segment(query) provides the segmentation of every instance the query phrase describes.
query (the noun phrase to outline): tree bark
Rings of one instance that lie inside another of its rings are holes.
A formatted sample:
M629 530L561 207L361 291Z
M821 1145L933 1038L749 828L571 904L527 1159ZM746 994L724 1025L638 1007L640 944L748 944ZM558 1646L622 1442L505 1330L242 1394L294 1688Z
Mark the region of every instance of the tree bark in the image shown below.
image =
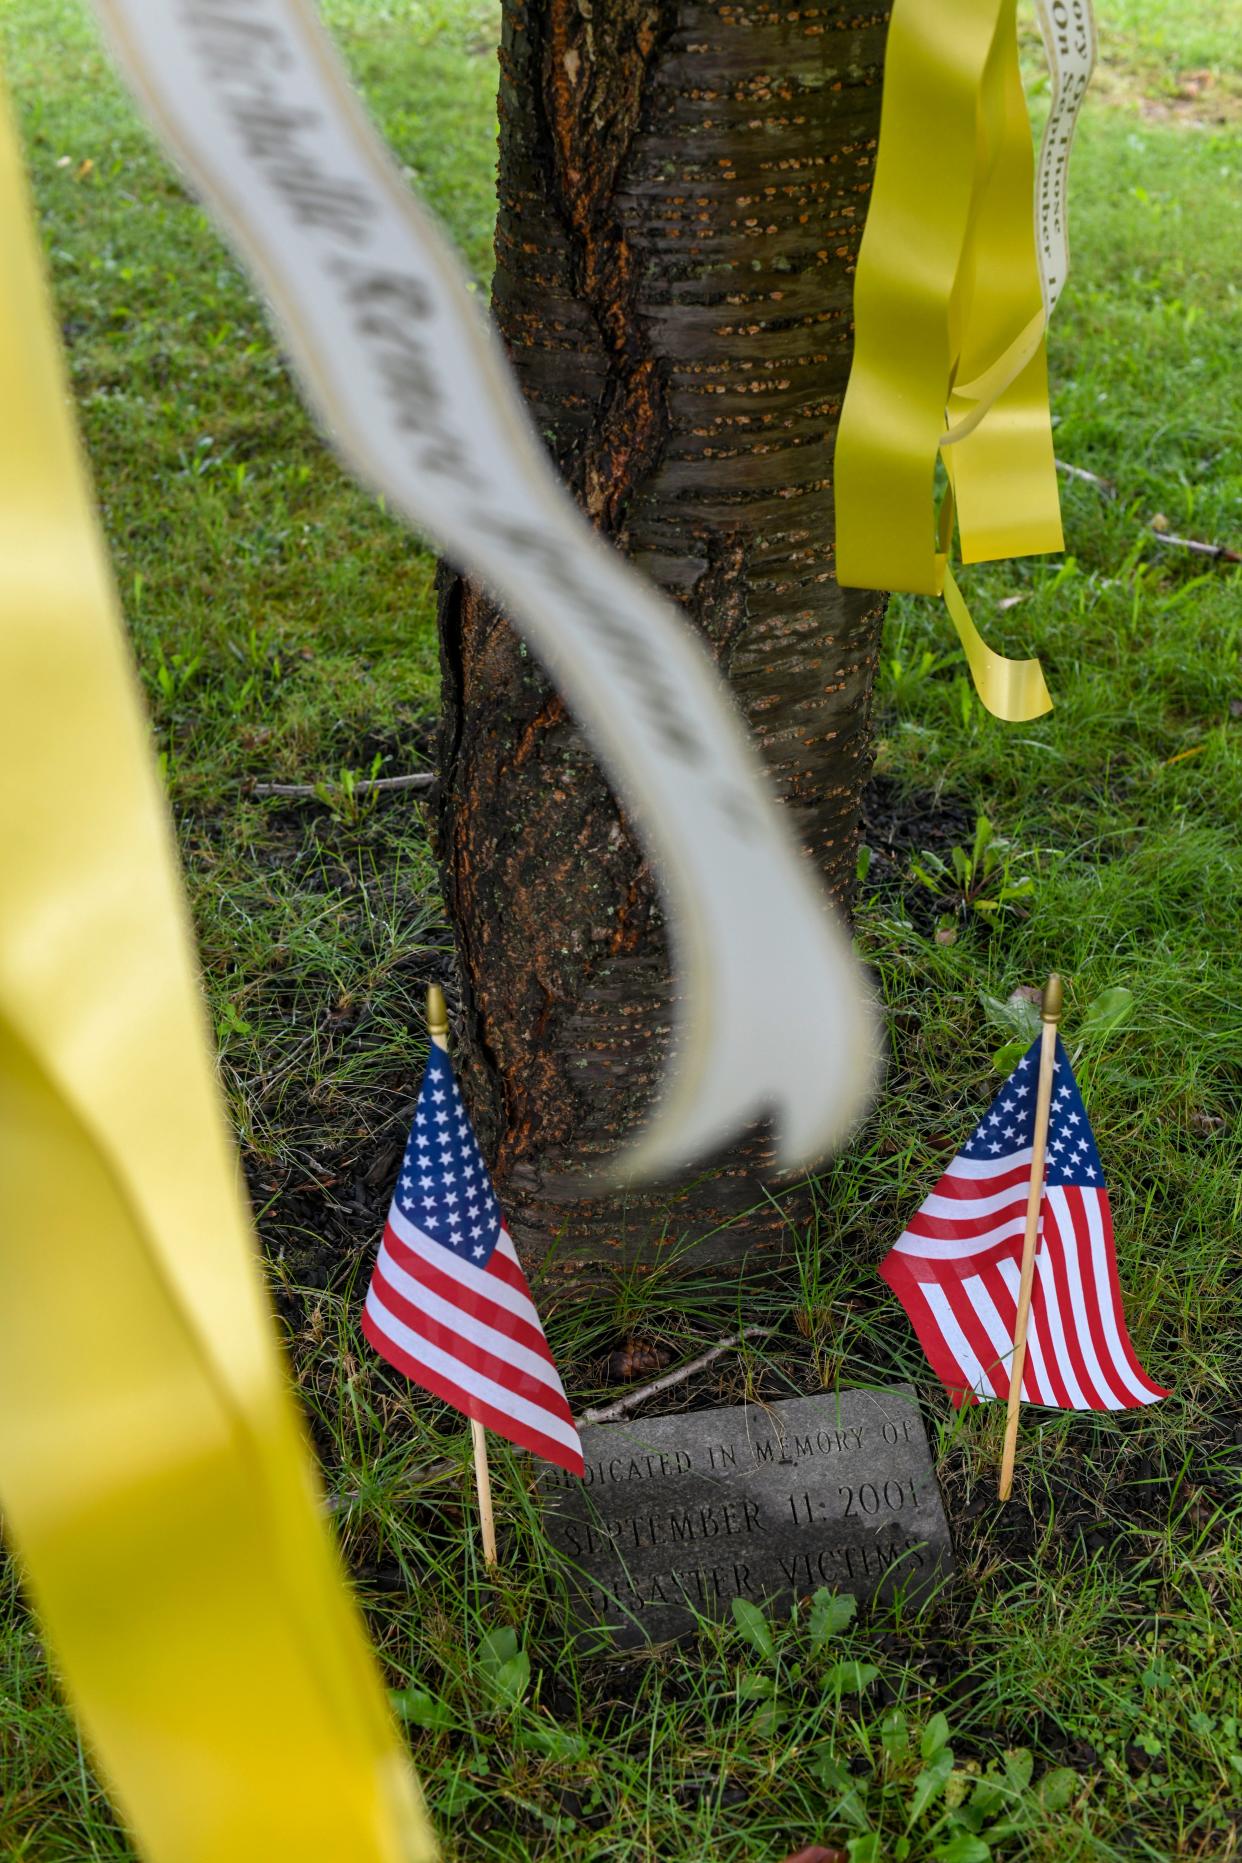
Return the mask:
M853 880L860 795L869 770L869 705L884 603L873 593L838 589L833 574L832 448L850 361L852 280L875 154L886 7L788 6L753 0L505 0L501 51L499 201L493 307L528 404L562 474L598 528L677 601L707 641L755 734L795 830L843 908ZM751 1135L685 1186L624 1198L583 1193L643 1119L666 1059L671 988L658 895L640 850L574 722L511 626L472 582L441 573L443 699L436 823L445 897L461 957L459 1049L482 1142L520 1252L572 1276L591 1263L647 1267L689 1241L698 1260L774 1248L786 1223L762 1187L768 1158L764 1134ZM780 976L759 980L753 1014Z

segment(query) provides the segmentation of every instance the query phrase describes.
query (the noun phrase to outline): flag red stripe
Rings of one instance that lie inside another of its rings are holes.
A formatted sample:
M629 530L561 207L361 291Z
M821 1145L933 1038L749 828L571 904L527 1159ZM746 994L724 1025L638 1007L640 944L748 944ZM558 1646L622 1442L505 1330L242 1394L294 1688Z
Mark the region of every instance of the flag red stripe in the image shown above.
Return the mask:
M1113 1288L1119 1288L1111 1239L1111 1222L1104 1230L1104 1254L1110 1279L1107 1289L1101 1291L1094 1267L1094 1252L1085 1199L1089 1196L1098 1197L1099 1193L1067 1185L1063 1193L1072 1215L1079 1246L1079 1258L1083 1265L1083 1279L1088 1291L1087 1302L1096 1353L1119 1405L1123 1408L1142 1408L1142 1399L1129 1388L1108 1338L1101 1309L1101 1293L1112 1294ZM1118 1293L1113 1318L1123 1354L1129 1346ZM1140 1377L1145 1388L1149 1382L1141 1372ZM1129 1360L1134 1357L1130 1347Z
M489 1272L508 1285L510 1289L533 1302L529 1287L516 1255L510 1255L505 1246L507 1232L503 1232L488 1264Z
M1024 1195L1000 1209L975 1217L947 1217L928 1214L921 1210L911 1218L906 1231L907 1235L931 1239L956 1241L974 1238L984 1238L1014 1222L1025 1222L1026 1197Z
M1121 1346L1133 1375L1154 1397L1163 1398L1170 1394L1169 1390L1157 1385L1142 1368L1132 1345L1125 1319L1115 1249L1115 1242L1109 1200L1105 1195L1099 1202L1104 1239L1104 1248L1116 1327Z
M584 1472L583 1460L559 1440L543 1434L487 1403L472 1392L444 1377L407 1355L379 1330L364 1310L361 1322L362 1331L376 1351L387 1361L413 1381L503 1438L581 1477Z
M433 1292L475 1318L553 1363L542 1330L489 1298L484 1287L473 1288L438 1270L430 1257L431 1244L426 1255L408 1246L388 1223L385 1230L385 1242L398 1266ZM482 1279L496 1271L499 1262L507 1271L496 1276L530 1298L520 1270L516 1285L508 1270L512 1267L495 1249Z
M510 1360L496 1355L429 1315L396 1292L377 1269L371 1282L371 1291L382 1306L411 1331L481 1375L512 1390L517 1395L567 1422L572 1422L571 1413L560 1389L539 1380Z
M990 1175L972 1177L956 1174L951 1166L933 1188L932 1195L955 1198L966 1201L996 1194L1004 1190L1029 1184L1030 1164L1022 1164Z
M1043 1207L1043 1247L1047 1252L1056 1287L1058 1305L1069 1356L1076 1381L1090 1408L1100 1410L1108 1408L1089 1373L1079 1338L1077 1321L1070 1293L1068 1268L1065 1257L1066 1241L1061 1232L1056 1212L1049 1199L1045 1197Z
M1017 1296L1001 1274L999 1268L993 1267L985 1271L982 1277L999 1315L1009 1341L1015 1339L1017 1320ZM1021 1392L1024 1401L1047 1405L1051 1400L1045 1393L1029 1342L1031 1326L1028 1320L1028 1346L1025 1354ZM1038 1336L1041 1358L1046 1359L1047 1354L1044 1330L1040 1326ZM1030 1320L1035 1320L1035 1300L1032 1292ZM1009 1377L1005 1378L1005 1397L1009 1395Z
M894 1251L880 1265L878 1271L901 1303L912 1324L929 1364L948 1390L955 1406L977 1402L972 1385L920 1291L918 1280L910 1271L910 1262Z
M1083 1296L1090 1334L1097 1362L1114 1401L1109 1407L1134 1408L1134 1400L1116 1371L1100 1312L1099 1292L1094 1271L1091 1237L1081 1193L1074 1186L1066 1185L1063 1192L1074 1230Z
M955 1276L942 1282L941 1289L959 1326L979 1361L986 1379L997 1396L1008 1397L1008 1373L959 1278Z
M1010 1236L997 1243L970 1250L960 1256L928 1256L912 1252L904 1245L911 1232L907 1231L895 1249L915 1280L940 1283L948 1278L964 1279L1004 1259L1021 1260L1022 1236Z
M1045 1375L1050 1387L1050 1394L1044 1401L1057 1408L1074 1409L1075 1405L1064 1377L1043 1278L1038 1265L1047 1248L1046 1237L1047 1211L1045 1207L1037 1246L1036 1269L1032 1288L1031 1309L1032 1322L1037 1326L1042 1352Z

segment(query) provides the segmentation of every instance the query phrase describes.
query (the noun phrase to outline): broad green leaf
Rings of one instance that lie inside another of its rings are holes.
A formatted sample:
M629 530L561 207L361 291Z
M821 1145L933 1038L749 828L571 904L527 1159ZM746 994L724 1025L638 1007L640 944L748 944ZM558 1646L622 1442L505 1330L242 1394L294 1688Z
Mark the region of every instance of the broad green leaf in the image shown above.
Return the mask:
M1029 1785L1033 1770L1033 1758L1029 1749L1025 1748L1007 1749L1003 1756L1003 1763L1006 1777L1011 1787L1017 1792L1021 1792Z
M949 1738L949 1724L946 1715L942 1712L937 1712L926 1725L921 1738L920 1749L922 1758L929 1763L946 1745Z
M865 1805L866 1794L862 1785L856 1783L837 1805L831 1814L832 1820L846 1823L865 1832L869 1829Z
M928 1766L921 1771L914 1782L908 1811L907 1828L913 1825L927 1807L943 1789L953 1769L953 1754L946 1746L938 1752Z
M771 1699L760 1704L748 1725L748 1731L752 1738L762 1741L771 1740L780 1726L788 1717L788 1710L775 1699Z
M1017 1066L1029 1047L1029 1042L1018 1040L1005 1044L992 1055L992 1063L996 1071L1004 1075L1010 1074Z
M975 1787L971 1802L972 1809L977 1811L981 1820L985 1820L995 1814L1005 1802L1007 1794L1003 1786L991 1775L979 1779Z
M1014 991L1005 1002L984 992L980 993L980 1002L989 1021L995 1026L1015 1039L1025 1038L1024 1050L1039 1032L1041 1024L1039 1005Z
M747 1700L770 1699L775 1693L775 1680L769 1675L746 1675L738 1680L738 1694L740 1699Z
M853 1619L857 1608L857 1600L848 1593L836 1593L821 1587L813 1596L808 1625L809 1637L813 1651L820 1653L833 1637L844 1631Z
M440 1731L452 1725L454 1717L448 1705L424 1689L411 1686L403 1690L389 1691L389 1700L395 1714L405 1722L429 1730Z
M817 1775L830 1790L849 1791L854 1787L853 1777L831 1752L824 1752L816 1759L814 1769Z
M491 1629L484 1637L478 1648L477 1661L480 1668L485 1674L494 1674L509 1660L517 1654L519 1646L516 1631L507 1625Z
M520 1651L499 1666L491 1677L489 1683L490 1691L497 1705L506 1708L516 1707L526 1694L530 1684L531 1668L529 1658L524 1651Z
M1109 1034L1128 1020L1134 1005L1134 992L1123 986L1114 986L1104 991L1090 1003L1077 1030L1080 1040L1094 1040Z
M775 1660L776 1649L770 1626L762 1611L748 1600L737 1597L732 1601L732 1612L737 1628L765 1660Z
M879 1676L880 1671L875 1665L853 1661L842 1661L831 1666L824 1675L824 1687L840 1693L859 1693Z
M882 1745L891 1758L905 1758L909 1751L909 1740L907 1722L904 1714L899 1708L893 1708L884 1718L881 1730Z
M1075 1795L1080 1783L1078 1774L1072 1768L1057 1768L1044 1775L1037 1786L1037 1796L1042 1808L1048 1812L1063 1809Z
M992 1853L989 1844L981 1838L969 1833L961 1832L953 1836L946 1842L936 1846L932 1853L938 1863L988 1863Z
M849 1839L847 1843L847 1853L852 1863L882 1863L879 1834L869 1833L867 1835Z

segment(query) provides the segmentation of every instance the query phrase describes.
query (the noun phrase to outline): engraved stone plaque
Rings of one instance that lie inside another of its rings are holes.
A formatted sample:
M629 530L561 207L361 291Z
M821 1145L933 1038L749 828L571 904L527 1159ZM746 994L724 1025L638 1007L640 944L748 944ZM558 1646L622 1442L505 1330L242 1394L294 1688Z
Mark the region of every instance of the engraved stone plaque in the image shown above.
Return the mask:
M560 1553L582 1627L606 1627L623 1646L674 1638L693 1629L696 1616L727 1619L734 1597L784 1606L824 1586L862 1596L901 1589L913 1596L953 1568L949 1532L912 1386L901 1385L879 1390L851 1390L760 1405L698 1411L629 1424L587 1426L581 1432L587 1480L545 1467L539 1479L547 1532Z

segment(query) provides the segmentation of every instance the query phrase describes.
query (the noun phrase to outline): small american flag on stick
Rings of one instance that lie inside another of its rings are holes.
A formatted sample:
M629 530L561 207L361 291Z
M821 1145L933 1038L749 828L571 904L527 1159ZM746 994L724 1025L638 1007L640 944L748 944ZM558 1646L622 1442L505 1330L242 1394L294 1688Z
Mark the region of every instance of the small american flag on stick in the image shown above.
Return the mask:
M933 1368L957 1404L1010 1398L1016 1340L1020 1362L1020 1398L1029 1403L1074 1410L1118 1410L1150 1404L1169 1394L1145 1374L1130 1342L1122 1306L1108 1193L1092 1130L1066 1051L1046 1010L1045 1033L1033 1043L974 1131L879 1268L906 1311ZM1033 1204L1036 1216L1024 1359L1021 1352L1020 1296L1028 1211ZM1046 1134L1039 1134L1036 1113L1044 1051L1048 1078ZM1040 1179L1032 1196L1033 1166Z
M476 1426L476 1457L484 1427L577 1475L584 1473L581 1445L541 1324L443 1046L433 1040L403 1161L362 1316L362 1331L380 1355L419 1385L465 1413ZM480 1479L480 1502L484 1505L485 1473Z

